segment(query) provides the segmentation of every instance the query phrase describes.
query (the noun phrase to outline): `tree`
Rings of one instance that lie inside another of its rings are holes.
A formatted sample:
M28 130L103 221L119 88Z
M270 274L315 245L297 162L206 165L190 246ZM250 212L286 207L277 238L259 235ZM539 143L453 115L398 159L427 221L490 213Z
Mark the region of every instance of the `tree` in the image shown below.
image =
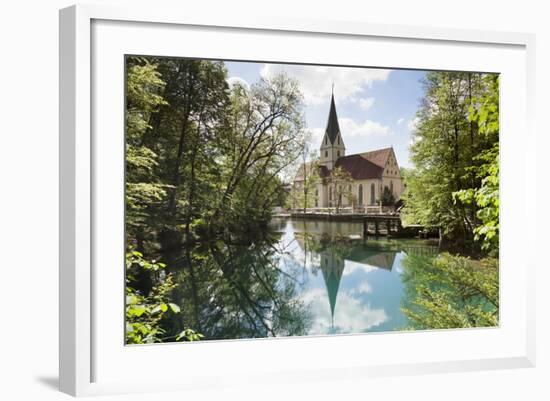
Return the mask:
M350 173L342 168L343 167L338 166L333 168L330 174L328 181L329 187L329 191L332 191L332 196L334 196L334 200L336 207L336 213L338 213L342 205L343 198L345 197L351 205L355 203L355 197L352 190L353 180Z
M306 213L306 208L315 207L318 200L316 190L317 186L321 181L319 174L319 160L312 155L310 157L311 161L305 161L300 167L294 179L294 186L292 192L292 199L293 207L302 208L304 213ZM296 177L300 177L302 180L296 180ZM307 160L305 156L303 160Z
M183 242L189 243L203 241L226 232L244 232L251 227L264 224L270 218L273 206L280 205L285 196L285 187L281 177L299 157L304 135L303 125L302 98L296 82L282 74L263 80L249 88L238 85L228 86L225 63L201 60L146 57L128 59L127 168L127 208L130 217L127 224L129 238L138 238L139 251L155 251L159 240L161 248L167 249Z
M162 183L158 176L158 154L142 144L143 138L147 130L152 127L148 122L150 117L162 106L167 104L160 94L164 88L165 83L161 78L155 63L143 58L129 57L127 61L126 104L126 221L127 229L138 239L138 248L142 249L142 242L150 233L154 226L149 218L152 207L161 203L165 199L167 186Z
M470 117L471 112L478 109L479 103L484 96L491 96L495 99L495 88L487 83L489 79L494 79L495 74L485 74L454 72L429 72L424 83L424 97L417 115L418 123L413 135L413 142L410 148L414 168L407 172L403 216L406 224L440 227L445 244L470 252L475 252L478 247L474 241L475 231L478 221L477 205L453 194L469 188L480 188L483 178L476 174L485 162L477 156L493 148L498 141L498 135L484 135L480 129L479 121ZM496 98L498 103L498 92Z
M316 185L319 181L318 172L319 165L317 160L307 163L308 156L313 156L313 154L309 155L309 143L311 135L308 130L308 134L303 136L302 141L302 161L301 172L303 176L302 188L303 200L303 212L305 213L308 206L308 196L310 192Z
M487 75L482 82L486 85L487 90L470 106L468 119L478 127L478 132L494 145L489 149L485 150L475 157L475 160L482 163L473 173L481 182L481 186L461 190L454 193L455 199L465 204L474 205L477 211L475 216L480 220L474 230L476 241L481 241L483 249L498 257L499 235L499 146L498 142L499 128L499 79L497 75Z
M395 203L395 197L391 191L387 186L385 186L383 192L381 200L383 206L393 206Z
M159 69L167 81L164 96L169 104L158 111L157 126L149 132L151 147L159 150L164 158L163 178L171 187L166 208L166 227L170 232L179 231L189 240L191 227L201 215L200 200L206 194L211 194L214 188L213 182L217 174L215 159L221 156L227 136L226 126L227 110L229 106L229 88L226 80L227 73L223 63L188 59L162 59L159 63Z
M284 74L280 74L268 79L263 78L249 89L238 86L234 87L231 94L231 106L228 130L231 140L221 161L220 175L217 180L217 191L221 194L213 207L209 221L213 226L221 222L225 230L232 225L246 225L255 220L267 220L278 200L277 194L283 190L283 184L277 177L284 170L290 168L299 157L302 150L303 134L302 98L297 82ZM244 222L241 216L247 218Z

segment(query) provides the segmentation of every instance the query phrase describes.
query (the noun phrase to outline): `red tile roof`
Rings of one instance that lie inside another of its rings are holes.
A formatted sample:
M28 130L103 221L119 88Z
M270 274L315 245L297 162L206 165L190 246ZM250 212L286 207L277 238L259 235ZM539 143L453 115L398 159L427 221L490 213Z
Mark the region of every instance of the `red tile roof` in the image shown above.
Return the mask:
M356 154L339 158L335 163L335 167L340 167L349 172L354 180L377 178L381 178L384 168L379 166L371 161L367 159L361 154Z
M373 163L383 168L383 166L384 168L388 158L392 151L392 147L388 148L380 149L368 152L362 153L360 155Z
M368 152L345 156L338 158L335 164L335 167L340 167L351 174L352 178L356 180L381 178L384 171L384 168L387 160L392 151L392 148L385 148ZM325 178L329 176L330 172L326 166L320 164L319 169L319 174L321 178ZM295 181L303 181L304 164L302 164L296 174ZM308 174L311 170L312 166L311 162L305 164Z

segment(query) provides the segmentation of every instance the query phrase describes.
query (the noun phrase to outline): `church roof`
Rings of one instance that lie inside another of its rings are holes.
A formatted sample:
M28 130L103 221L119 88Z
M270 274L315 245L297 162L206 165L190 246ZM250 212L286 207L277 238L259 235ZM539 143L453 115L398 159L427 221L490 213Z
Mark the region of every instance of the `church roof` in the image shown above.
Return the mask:
M392 150L391 146L390 148L385 148L372 151L359 154L360 155L371 162L383 168L385 165L388 158L392 151Z
M340 130L336 110L334 98L334 95L332 95L330 108L328 120L326 130L326 134L331 142L331 144L334 144L338 135L340 132Z
M354 180L369 179L374 179L381 178L383 174L386 162L393 148L385 148L367 152L340 157L335 163L335 167L340 167L349 173ZM313 168L313 163L309 162L301 165L295 177L294 181L304 181L304 165L308 176ZM330 175L330 170L324 165L318 165L319 176L324 179Z
M374 163L366 158L361 154L352 155L341 157L335 162L335 167L340 167L349 173L354 180L377 178L381 178L384 168Z

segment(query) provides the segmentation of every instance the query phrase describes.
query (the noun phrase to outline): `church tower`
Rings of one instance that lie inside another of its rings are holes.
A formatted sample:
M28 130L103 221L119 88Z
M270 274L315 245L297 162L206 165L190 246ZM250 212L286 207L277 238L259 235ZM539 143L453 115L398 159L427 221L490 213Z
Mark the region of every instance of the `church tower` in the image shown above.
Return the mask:
M332 92L329 115L326 129L320 149L320 164L326 166L330 171L334 166L339 157L345 156L345 146L342 139L337 116L334 98L334 94Z

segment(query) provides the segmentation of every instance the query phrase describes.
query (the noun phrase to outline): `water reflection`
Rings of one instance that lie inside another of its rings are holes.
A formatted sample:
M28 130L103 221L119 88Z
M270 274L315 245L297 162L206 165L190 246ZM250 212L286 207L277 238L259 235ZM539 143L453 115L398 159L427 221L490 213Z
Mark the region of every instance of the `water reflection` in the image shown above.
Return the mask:
M177 286L172 295L173 301L181 307L182 313L165 323L168 332L176 332L185 327L190 327L204 334L206 339L224 339L367 332L392 330L404 328L407 322L400 308L404 290L401 278L403 257L410 252L435 252L434 248L412 241L362 239L362 224L356 223L280 219L272 222L269 232L247 241L220 241L194 248L180 249L166 254L166 262L176 276Z

